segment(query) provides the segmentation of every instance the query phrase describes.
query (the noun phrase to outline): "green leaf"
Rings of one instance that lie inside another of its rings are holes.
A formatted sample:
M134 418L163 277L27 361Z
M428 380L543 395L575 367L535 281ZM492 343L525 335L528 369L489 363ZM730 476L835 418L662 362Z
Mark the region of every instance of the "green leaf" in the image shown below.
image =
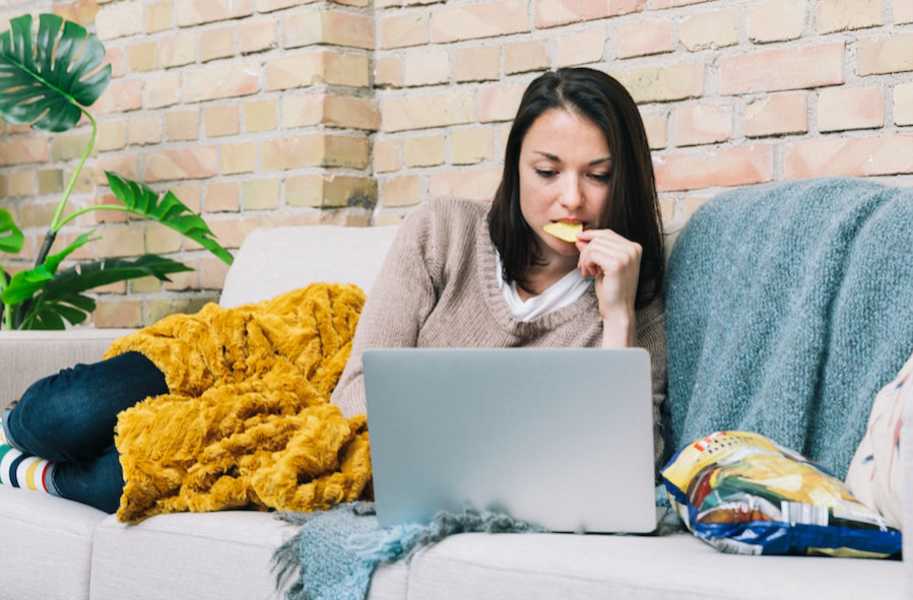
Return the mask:
M81 107L91 106L108 86L111 75L111 65L104 64L105 50L103 44L83 27L53 14L40 14L37 32L33 30L33 18L27 14L9 21L11 29L0 34L0 115L12 123L31 124L34 128L54 132L68 131L77 124L81 115Z
M83 322L95 309L96 305L94 300L82 293L94 288L116 282L148 276L152 276L162 281L169 281L168 274L193 270L182 263L154 255L144 255L135 260L123 259L111 259L84 263L64 270L56 274L51 281L45 283L42 290L35 297L33 305L23 319L21 329L65 329L65 321L73 325Z
M202 217L194 213L171 192L167 192L160 198L157 192L143 184L121 178L114 173L106 171L109 186L114 196L124 203L130 211L154 220L178 232L201 245L225 263L231 265L233 260L232 255L216 240L214 235Z
M4 209L0 209L0 251L8 253L18 253L22 248L24 241L24 236L22 232L16 225L10 213Z
M79 236L61 252L47 257L42 264L32 269L16 273L12 278L7 286L0 295L0 299L4 304L17 305L29 300L34 294L52 280L61 262L73 252L90 241L92 232L88 232Z

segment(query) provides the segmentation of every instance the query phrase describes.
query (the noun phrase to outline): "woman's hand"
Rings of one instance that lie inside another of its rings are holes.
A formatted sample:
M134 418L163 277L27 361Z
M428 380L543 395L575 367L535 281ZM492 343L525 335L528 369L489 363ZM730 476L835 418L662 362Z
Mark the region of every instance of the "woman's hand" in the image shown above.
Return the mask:
M578 234L576 244L580 253L578 266L583 277L595 277L595 290L598 298L600 315L605 320L624 316L633 319L642 250L640 245L625 238L609 229L586 230Z

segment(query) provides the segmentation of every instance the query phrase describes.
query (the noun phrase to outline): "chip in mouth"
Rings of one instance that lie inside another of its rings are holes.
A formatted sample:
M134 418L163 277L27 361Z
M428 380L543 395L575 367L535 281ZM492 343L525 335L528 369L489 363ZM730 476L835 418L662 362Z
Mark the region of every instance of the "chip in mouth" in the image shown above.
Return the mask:
M547 233L563 241L570 243L574 243L577 238L577 234L583 231L583 225L580 223L573 223L561 221L554 222L544 226L543 230Z

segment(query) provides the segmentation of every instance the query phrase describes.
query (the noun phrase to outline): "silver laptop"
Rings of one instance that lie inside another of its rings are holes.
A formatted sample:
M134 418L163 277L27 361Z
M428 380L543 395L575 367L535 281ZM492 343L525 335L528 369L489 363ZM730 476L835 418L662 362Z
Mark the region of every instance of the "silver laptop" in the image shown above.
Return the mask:
M641 348L607 349L527 348L521 349L409 349L368 349L363 356L377 517L383 526L412 522L427 523L440 510L459 511L467 507L505 511L513 517L536 523L551 531L582 532L649 532L655 528L652 402L649 352Z

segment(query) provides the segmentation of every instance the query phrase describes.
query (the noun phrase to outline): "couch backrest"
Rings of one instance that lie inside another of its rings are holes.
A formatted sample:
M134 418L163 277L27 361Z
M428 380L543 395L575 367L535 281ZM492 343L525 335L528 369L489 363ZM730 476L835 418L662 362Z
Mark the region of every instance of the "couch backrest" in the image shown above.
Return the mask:
M359 228L322 225L301 226L255 230L246 238L227 276L220 301L220 306L227 307L260 301L314 282L333 282L354 283L369 292L393 240L397 225ZM667 259L675 238L684 226L684 221L677 219L666 226L666 255Z

